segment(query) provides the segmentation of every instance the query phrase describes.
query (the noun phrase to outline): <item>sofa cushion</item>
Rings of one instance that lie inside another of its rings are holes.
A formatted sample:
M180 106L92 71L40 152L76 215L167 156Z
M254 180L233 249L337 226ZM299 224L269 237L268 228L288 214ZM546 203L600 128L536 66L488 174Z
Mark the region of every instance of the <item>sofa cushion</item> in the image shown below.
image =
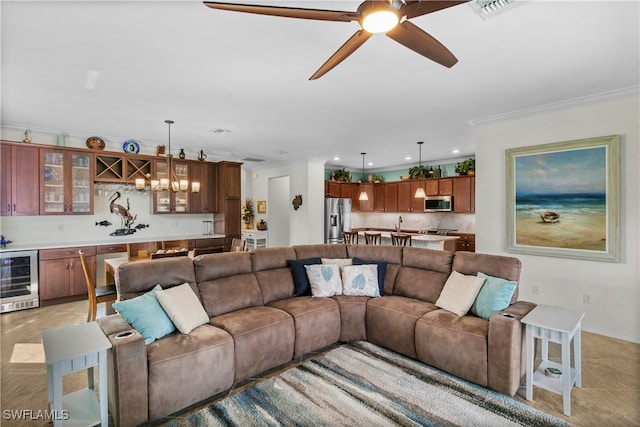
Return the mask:
M318 256L313 258L310 258L294 260L287 260L288 264L291 268L297 296L307 295L311 295L311 289L306 270L304 266L306 265L321 264L321 260Z
M441 293L435 305L454 313L459 316L465 315L469 310L473 304L484 282L484 278L464 275L457 272L453 271L447 280Z
M229 312L246 308L254 307L263 305L262 297L256 277L253 273L243 273L211 280L208 280L198 283L198 285L203 305L209 317L217 316Z
M387 263L383 282L382 283L381 295L392 295L394 292L394 287L400 267L402 263L403 255L403 248L399 246L361 245L347 245L349 257L356 258L366 261L365 263L377 262L377 263ZM382 264L379 264L379 268L381 268Z
M352 260L355 265L368 265L375 264L377 267L377 279L379 290L379 296L384 295L384 287L385 279L387 268L388 263L385 261L367 260L357 257Z
M353 259L349 258L321 258L321 263L324 264L334 264L339 266L340 267L353 265L354 264Z
M269 306L283 310L293 317L295 329L294 359L300 357L310 352L318 350L335 343L339 340L341 331L340 312L337 302L331 298L315 298L307 296L289 298L272 302Z
M159 284L165 289L185 283L189 283L196 292L196 280L193 261L188 257L174 257L154 260L130 262L120 265L116 273L116 285L120 301L136 297L152 289L155 285Z
M344 342L367 340L366 327L366 305L370 297L354 296L347 296L343 295L331 297L338 302L340 312L340 336L339 341Z
M415 322L426 313L438 309L435 305L429 302L400 296L385 296L378 298L371 298L367 301L366 320L366 331L368 341L413 358L416 358L415 339Z
M380 290L378 282L378 264L364 264L362 265L355 265L342 267L342 284L343 290L341 294L355 296L361 296L380 297Z
M495 277L502 278L511 281L518 281L520 276L521 268L521 262L516 258L503 256L462 251L457 251L453 260L452 269L466 275L475 275L479 272ZM518 298L518 286L516 286L510 302L512 304L516 302Z
M178 330L183 334L187 334L196 327L208 323L209 318L200 301L189 285L190 284L186 283L166 290L161 290L156 293L157 298L164 310Z
M325 258L347 258L347 252L346 245L340 244L310 244L306 245L297 245L293 247L296 253L296 259L302 259L314 257Z
M314 265L304 265L307 274L311 289L312 297L329 297L342 294L342 284L340 272L340 268L334 264L318 264Z
M510 304L511 298L517 285L517 282L494 277L479 272L478 277L486 279L471 308L472 313L487 320L492 316L506 309Z
M195 277L198 283L205 281L252 272L251 252L227 252L215 254L215 256L198 258L194 259L193 263L195 271Z
M140 296L124 301L113 303L113 308L135 329L143 336L147 345L160 338L175 331L175 326L162 307L157 299L156 292L163 290L160 285L156 285L152 290Z
M290 297L295 295L296 291L291 268L288 266L287 259L295 259L296 255L294 249L290 247L279 247L275 248L259 248L251 252L251 257L252 267L260 288L264 305L272 301Z
M488 358L488 338L489 322L476 316L458 316L446 310L441 309L426 313L416 323L415 338L417 358L423 362L459 377L483 386L487 386ZM505 365L504 369L509 369Z
M292 360L294 352L295 331L293 318L287 312L271 307L262 306L242 309L216 316L210 319L211 324L227 331L234 338L235 352L235 375L234 382L241 381L288 362Z
M147 346L148 368L149 420L154 420L168 415L230 388L233 384L235 367L233 339L228 333L206 323L193 329L190 334L171 334Z

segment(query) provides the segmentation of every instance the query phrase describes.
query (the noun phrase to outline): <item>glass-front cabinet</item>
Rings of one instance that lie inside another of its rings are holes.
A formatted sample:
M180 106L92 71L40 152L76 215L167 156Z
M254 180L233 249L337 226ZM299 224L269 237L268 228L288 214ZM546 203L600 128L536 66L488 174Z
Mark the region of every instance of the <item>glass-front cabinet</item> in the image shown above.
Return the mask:
M92 155L78 151L41 149L41 164L42 180L40 214L48 215L93 214L93 175L92 170L93 162Z
M153 214L172 213L189 213L189 166L187 163L174 161L171 164L173 171L172 175L167 173L167 163L164 161L156 161L155 165L156 175L160 183L161 190L153 193Z

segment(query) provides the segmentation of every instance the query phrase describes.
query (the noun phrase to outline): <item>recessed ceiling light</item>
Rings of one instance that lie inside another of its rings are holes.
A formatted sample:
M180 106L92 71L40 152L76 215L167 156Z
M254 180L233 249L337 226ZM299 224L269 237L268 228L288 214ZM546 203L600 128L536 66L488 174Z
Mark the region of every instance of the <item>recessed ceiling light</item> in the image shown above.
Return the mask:
M368 162L368 166L373 166L374 163L372 162Z
M411 160L411 156L406 156L405 159L407 161Z
M340 157L336 156L332 159L335 161L341 160L340 159Z
M461 151L458 149L453 149L452 152L453 154L457 154Z

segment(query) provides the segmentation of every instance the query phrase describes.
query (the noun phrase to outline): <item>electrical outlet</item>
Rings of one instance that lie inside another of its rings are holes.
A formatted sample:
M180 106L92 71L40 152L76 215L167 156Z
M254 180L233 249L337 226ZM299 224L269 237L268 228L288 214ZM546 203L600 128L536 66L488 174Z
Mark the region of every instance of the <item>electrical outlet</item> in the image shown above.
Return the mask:
M540 289L539 285L532 285L532 294L535 295L539 295L540 291Z
M168 226L171 227L177 227L178 225L178 221L176 220L172 220L168 221Z
M583 293L583 303L586 304L591 304L592 302L592 296L590 293L584 292Z

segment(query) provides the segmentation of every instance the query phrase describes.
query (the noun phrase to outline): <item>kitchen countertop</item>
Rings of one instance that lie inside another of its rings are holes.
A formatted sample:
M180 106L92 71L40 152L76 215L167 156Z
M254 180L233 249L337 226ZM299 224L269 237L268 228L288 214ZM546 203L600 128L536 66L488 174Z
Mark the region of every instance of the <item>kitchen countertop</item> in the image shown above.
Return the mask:
M412 240L416 240L433 242L442 241L456 240L461 238L458 236L445 235L431 234L422 233L404 232L400 232L401 235L411 235ZM369 229L366 230L357 230L360 236L361 234L363 237L365 232L380 232L382 238L391 238L391 231Z
M153 236L137 235L135 234L127 236L109 236L105 239L89 241L61 242L56 243L52 242L48 243L31 243L27 244L13 243L8 244L6 248L0 248L0 252L22 251L31 250L38 250L73 247L88 246L114 245L119 244L136 243L173 240L187 240L217 238L223 238L226 236L219 234L205 235L201 234L193 235L169 236Z

